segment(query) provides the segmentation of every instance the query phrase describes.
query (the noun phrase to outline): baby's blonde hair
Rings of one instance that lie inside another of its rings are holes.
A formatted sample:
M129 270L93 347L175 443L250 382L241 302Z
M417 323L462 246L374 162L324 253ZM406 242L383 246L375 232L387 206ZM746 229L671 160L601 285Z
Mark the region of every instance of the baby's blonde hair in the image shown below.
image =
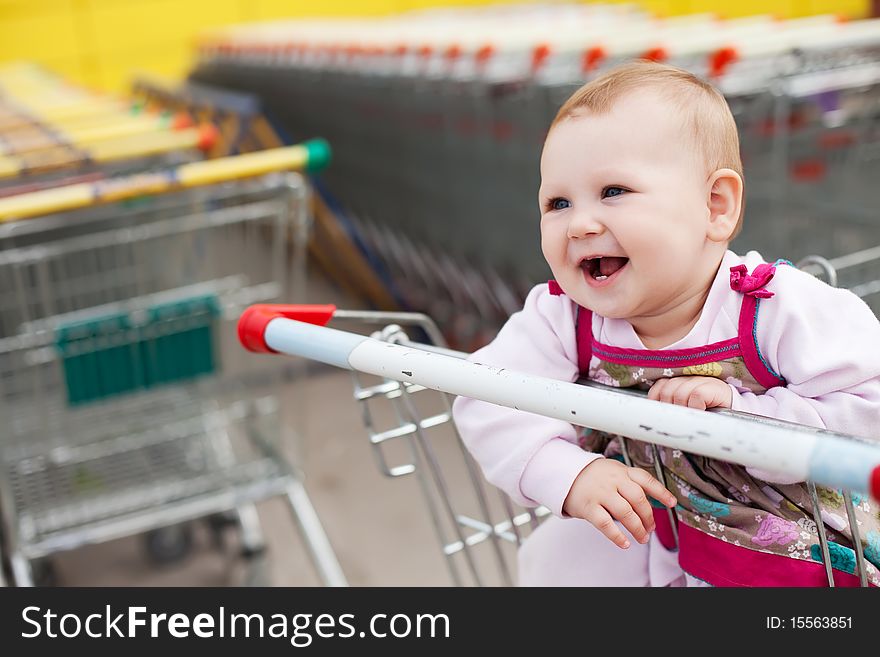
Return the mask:
M551 125L551 129L561 121L578 115L582 112L600 114L608 113L617 101L626 94L641 89L652 88L676 107L683 118L683 128L693 139L695 145L702 153L708 174L722 168L729 168L743 176L737 128L726 100L716 88L687 71L655 62L639 60L618 66L578 89L561 107ZM742 228L744 201L731 240L739 233Z

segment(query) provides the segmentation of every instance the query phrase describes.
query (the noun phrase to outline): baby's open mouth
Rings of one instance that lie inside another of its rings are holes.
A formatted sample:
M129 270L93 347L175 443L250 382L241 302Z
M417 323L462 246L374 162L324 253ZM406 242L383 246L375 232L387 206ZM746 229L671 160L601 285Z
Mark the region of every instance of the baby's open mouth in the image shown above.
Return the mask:
M604 280L611 276L622 268L627 264L629 259L625 257L611 256L600 256L602 257L589 258L582 261L580 266L593 278L598 281Z

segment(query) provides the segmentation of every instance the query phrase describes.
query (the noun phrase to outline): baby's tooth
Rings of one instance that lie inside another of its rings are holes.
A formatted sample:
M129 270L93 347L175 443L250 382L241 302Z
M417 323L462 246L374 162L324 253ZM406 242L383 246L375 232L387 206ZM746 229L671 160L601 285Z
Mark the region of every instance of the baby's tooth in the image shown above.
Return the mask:
M600 281L603 280L604 280L608 277L605 275L598 275L600 276L596 276L595 279Z

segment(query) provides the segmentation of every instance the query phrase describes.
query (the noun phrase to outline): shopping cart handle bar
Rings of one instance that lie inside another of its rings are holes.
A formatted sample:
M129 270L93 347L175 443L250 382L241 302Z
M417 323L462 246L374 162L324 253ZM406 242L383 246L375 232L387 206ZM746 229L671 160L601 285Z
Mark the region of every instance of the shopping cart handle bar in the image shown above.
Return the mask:
M278 172L293 170L317 171L327 166L331 158L331 148L325 140L313 139L301 144L203 161L190 162L170 169L116 177L37 191L0 199L0 222L16 220L57 212L92 206L97 203L107 203L147 195L226 182ZM0 158L0 179L8 173L4 158ZM161 139L161 133L157 133L151 140Z
M337 307L331 304L256 304L247 308L240 317L238 324L238 334L241 344L250 351L262 353L276 353L266 343L265 335L268 324L274 319L283 318L320 326L325 326L332 317Z
M790 424L772 423L702 411L628 395L612 390L599 389L481 364L442 354L289 319L279 312L272 315L264 307L258 319L242 317L242 321L253 325L239 331L248 337L245 347L252 348L251 332L262 326L265 351L300 356L337 366L508 407L676 449L844 489L869 492L880 501L880 444L841 434Z

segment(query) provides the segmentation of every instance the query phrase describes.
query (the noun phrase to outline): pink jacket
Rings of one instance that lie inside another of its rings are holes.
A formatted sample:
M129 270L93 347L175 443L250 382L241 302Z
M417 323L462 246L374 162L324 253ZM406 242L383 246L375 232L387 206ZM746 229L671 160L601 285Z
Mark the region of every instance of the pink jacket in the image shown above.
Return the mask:
M732 383L733 409L880 440L880 323L866 304L849 291L833 288L794 267L779 266L767 289L774 293L773 302L761 304L756 327L759 352L770 366L788 383L758 396ZM568 423L459 396L453 406L454 418L464 441L488 480L524 506L543 505L562 517L562 505L575 478L588 463L602 455L585 452L575 444L576 430ZM552 296L544 283L532 289L521 311L512 315L493 342L473 354L469 360L570 382L578 377L575 325L576 305L566 296ZM742 295L729 289L729 268L744 263L750 272L764 261L756 251L741 257L730 251L726 252L699 319L689 334L666 349L693 348L735 337ZM626 320L604 318L593 313L593 338L614 347L645 349L632 327ZM794 483L779 475L750 469L752 476L777 483Z

